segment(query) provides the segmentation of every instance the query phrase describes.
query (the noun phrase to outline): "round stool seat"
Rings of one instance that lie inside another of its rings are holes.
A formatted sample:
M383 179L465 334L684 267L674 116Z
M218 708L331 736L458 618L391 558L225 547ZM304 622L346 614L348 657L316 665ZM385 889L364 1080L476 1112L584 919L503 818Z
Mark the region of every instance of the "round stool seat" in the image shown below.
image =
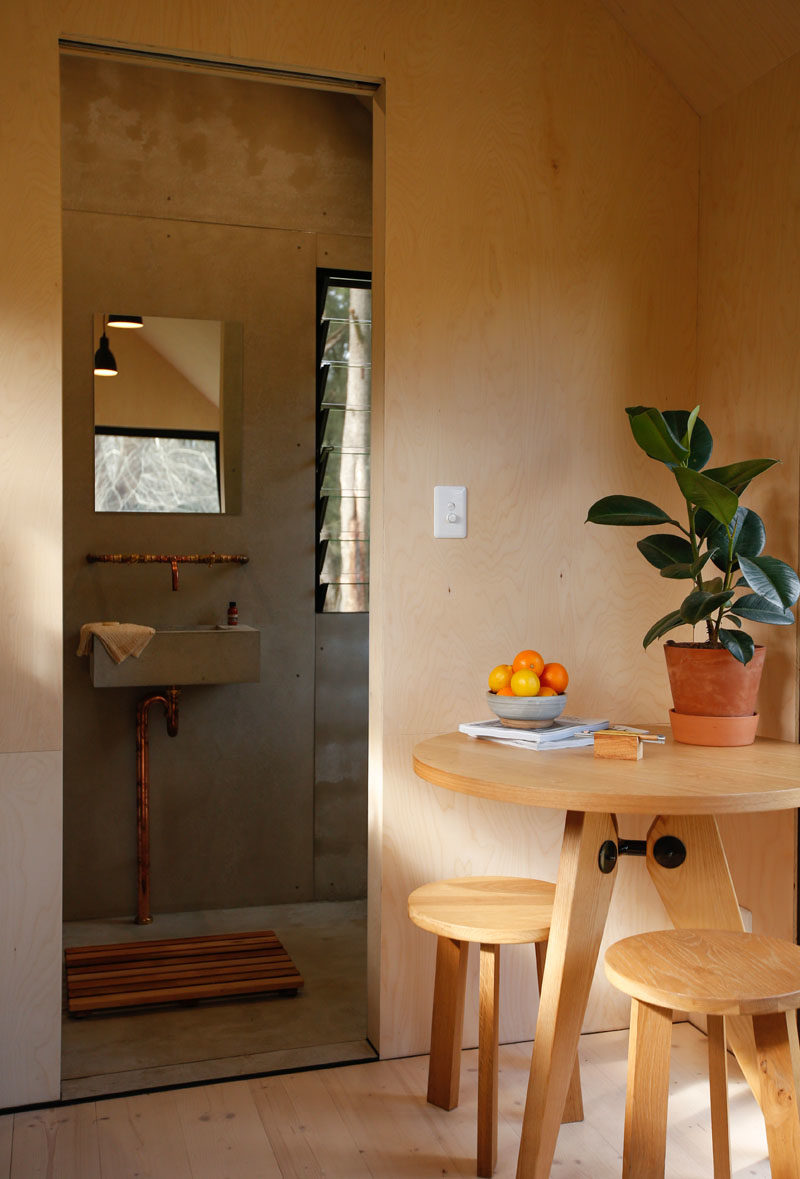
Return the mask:
M800 947L779 939L734 931L673 929L632 936L615 943L605 953L605 970L610 982L621 991L640 1001L654 1006L713 1015L755 1015L793 1010L800 1006Z
M533 879L493 876L448 879L421 886L411 893L408 900L408 915L417 926L437 935L463 941L497 945L544 941L548 938L556 885Z

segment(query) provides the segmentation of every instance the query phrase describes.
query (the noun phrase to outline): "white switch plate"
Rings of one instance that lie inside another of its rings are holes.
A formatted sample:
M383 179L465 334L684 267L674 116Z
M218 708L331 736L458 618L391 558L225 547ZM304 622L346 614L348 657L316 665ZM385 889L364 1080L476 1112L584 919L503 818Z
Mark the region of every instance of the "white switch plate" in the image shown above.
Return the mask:
M465 486L434 486L434 538L464 538L467 534L467 490Z

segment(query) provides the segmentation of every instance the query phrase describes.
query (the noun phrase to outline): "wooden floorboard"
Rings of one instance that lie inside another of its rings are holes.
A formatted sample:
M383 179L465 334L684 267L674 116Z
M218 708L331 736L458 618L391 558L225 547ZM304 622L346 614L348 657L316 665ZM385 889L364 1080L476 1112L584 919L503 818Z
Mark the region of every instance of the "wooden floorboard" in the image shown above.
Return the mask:
M427 1056L193 1087L0 1116L0 1179L240 1179L424 1179L475 1175L477 1076L477 1052L462 1052L461 1101L450 1113L426 1104ZM627 1032L584 1035L579 1044L586 1120L561 1128L552 1174L560 1179L620 1179L624 1108ZM685 1022L674 1029L666 1174L672 1179L695 1179L712 1173L705 1037ZM531 1044L500 1047L498 1161L495 1179L514 1179ZM759 1109L732 1061L730 1093L733 1176L737 1179L769 1179L765 1135Z

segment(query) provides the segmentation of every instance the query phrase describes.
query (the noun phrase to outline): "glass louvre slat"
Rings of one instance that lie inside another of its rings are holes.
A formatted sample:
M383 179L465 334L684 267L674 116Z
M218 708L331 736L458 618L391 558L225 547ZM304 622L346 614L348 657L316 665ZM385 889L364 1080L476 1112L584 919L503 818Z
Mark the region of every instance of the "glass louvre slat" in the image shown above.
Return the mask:
M324 404L349 404L355 408L369 408L371 399L371 369L367 366L331 365L328 372L324 395Z
M369 612L369 584L351 585L340 585L328 584L323 607L323 612L344 613Z
M370 452L332 450L328 458L320 490L322 495L341 495L358 490L356 484L360 483L361 488L369 489L370 467ZM353 469L357 461L357 469Z
M330 320L349 321L351 317L350 313L351 287L343 285L330 285L327 290L325 302L321 318ZM361 315L359 322L371 322L371 290L365 289L360 297L361 307L368 318L366 321Z
M369 438L370 428L369 411L347 409L330 405L320 448L330 447L334 450L355 449L365 449L358 444Z
M369 541L363 540L329 540L319 581L331 584L360 584L368 581L369 571Z
M322 359L323 363L340 364L348 364L352 357L356 365L371 364L371 335L368 324L352 324L346 322L335 325L331 324L328 331L328 336ZM353 340L351 335L354 325L357 329L357 340ZM357 350L358 360L353 356Z
M319 534L321 539L335 540L340 539L354 540L369 538L369 496L332 495L327 497L327 503Z

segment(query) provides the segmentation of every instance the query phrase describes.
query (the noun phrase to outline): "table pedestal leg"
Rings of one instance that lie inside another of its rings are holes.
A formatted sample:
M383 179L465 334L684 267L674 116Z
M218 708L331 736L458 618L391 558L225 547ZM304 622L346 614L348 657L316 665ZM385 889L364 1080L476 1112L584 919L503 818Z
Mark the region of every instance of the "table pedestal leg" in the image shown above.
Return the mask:
M717 823L713 816L659 816L649 829L647 843L647 868L671 920L676 927L706 929L744 930L743 923ZM752 1019L746 1016L725 1017L728 1041L757 1100L761 1100L761 1079L757 1062ZM655 842L664 835L677 837L686 847L686 859L678 867L665 867L654 859L653 849Z
M613 815L567 812L532 1061L517 1170L517 1179L548 1179L573 1068L587 1003L617 871L601 872L598 859L604 841L618 841Z

